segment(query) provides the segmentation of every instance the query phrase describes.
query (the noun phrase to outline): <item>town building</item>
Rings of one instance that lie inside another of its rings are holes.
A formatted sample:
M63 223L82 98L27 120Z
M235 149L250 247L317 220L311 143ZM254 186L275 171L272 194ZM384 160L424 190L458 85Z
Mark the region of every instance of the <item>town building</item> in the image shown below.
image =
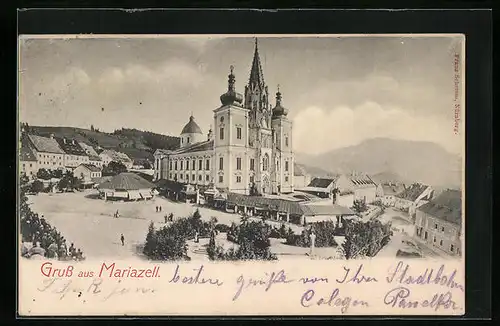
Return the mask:
M20 172L28 177L32 178L36 177L38 171L38 167L37 160L36 156L31 149L27 143L26 145L26 141L22 141L21 143L19 159L20 160L19 164L19 168Z
M416 183L406 188L400 193L395 195L395 200L394 207L398 209L408 213L410 217L414 217L417 208L428 202L432 198L434 194L434 190L430 186L418 183Z
M321 198L333 198L333 192L336 186L335 181L336 183L336 178L313 178L309 184L301 189L298 189L302 192L309 193Z
M335 186L341 194L342 193L352 192L354 196L353 200L359 200L363 201L368 204L377 201L378 186L368 175L355 173L350 174L342 174L336 179Z
M123 164L127 169L131 169L133 165L133 162L127 154L119 152L114 150L106 149L99 154L100 159L101 158L103 166L107 165L111 162L118 162Z
M394 207L395 205L396 199L396 195L400 194L404 189L404 188L403 184L397 183L389 183L385 184L382 184L383 191L383 195L381 199L382 204L389 207Z
M102 177L102 173L100 168L94 165L86 163L83 163L76 167L73 171L74 176L81 179L83 183L84 187L86 186L95 184L96 180L97 180Z
M93 147L83 142L79 142L79 144L88 156L88 163L96 166L101 168L103 167L103 163L101 158L100 158L98 154Z
M221 106L214 110L213 133L210 128L206 138L192 115L182 130L180 148L172 151L160 150L155 151L155 180L163 179L202 186L213 185L222 191L244 194L267 194L290 193L294 191L294 160L292 132L292 123L287 117L288 111L282 104L282 95L278 88L274 109L270 106L268 88L265 84L256 40L255 50L248 83L245 87L244 95L236 92L235 77L232 65L228 79L228 91L220 96Z
M56 137L58 138L54 138L57 142L64 153L64 167L69 170L73 170L81 164L84 163L89 163L89 158L85 151L76 140L72 139L62 138Z
M448 189L430 201L424 204L416 209L415 232L414 236L420 241L422 241L429 247L440 253L444 253L451 256L460 256L462 249L462 207L461 192L458 190L452 190Z
M297 189L301 189L306 187L310 184L311 180L311 175L308 174L302 166L295 165L294 170L294 188Z
M31 147L37 159L37 168L40 169L56 170L58 169L65 170L64 163L64 159L65 153L56 140L52 137L48 138L30 134L27 136Z

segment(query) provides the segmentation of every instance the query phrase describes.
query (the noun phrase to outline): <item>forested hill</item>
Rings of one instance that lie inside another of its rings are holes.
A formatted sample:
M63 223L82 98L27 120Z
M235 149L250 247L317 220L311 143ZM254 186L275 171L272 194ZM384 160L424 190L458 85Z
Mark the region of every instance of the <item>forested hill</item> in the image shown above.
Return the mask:
M156 149L175 149L179 147L180 141L179 137L168 136L147 131L123 128L110 133L102 132L92 126L90 129L67 127L37 126L24 126L27 132L36 135L48 137L52 134L57 137L64 137L88 144L97 149L113 149L127 154L133 159L138 161L146 159L153 160L153 154Z

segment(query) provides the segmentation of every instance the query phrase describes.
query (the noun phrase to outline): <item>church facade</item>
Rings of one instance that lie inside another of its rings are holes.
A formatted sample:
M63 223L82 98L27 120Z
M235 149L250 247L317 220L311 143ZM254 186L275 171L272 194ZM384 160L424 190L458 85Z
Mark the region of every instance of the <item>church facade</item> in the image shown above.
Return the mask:
M277 89L275 107L270 105L268 88L265 83L256 39L249 81L245 87L244 94L238 93L235 87L235 78L232 65L228 79L228 90L220 96L221 106L214 110L213 129L205 136L192 115L180 135L181 141L180 148L172 151L158 149L155 153L155 180L163 179L203 186L214 186L222 191L246 194L270 194L289 193L294 191L294 160L292 130L292 122L287 118L288 110L282 106L282 93Z

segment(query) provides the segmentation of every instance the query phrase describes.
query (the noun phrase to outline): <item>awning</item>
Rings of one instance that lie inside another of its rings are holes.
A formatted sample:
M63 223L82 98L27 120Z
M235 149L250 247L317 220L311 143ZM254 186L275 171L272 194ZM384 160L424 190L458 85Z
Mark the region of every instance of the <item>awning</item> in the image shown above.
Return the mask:
M139 191L140 196L142 196L142 198L151 198L153 197L150 191L142 190Z
M128 198L129 196L128 192L113 192L111 196L111 197L122 198Z
M129 196L127 197L131 200L142 199L141 194L140 195L139 191L135 190L129 190L128 193Z

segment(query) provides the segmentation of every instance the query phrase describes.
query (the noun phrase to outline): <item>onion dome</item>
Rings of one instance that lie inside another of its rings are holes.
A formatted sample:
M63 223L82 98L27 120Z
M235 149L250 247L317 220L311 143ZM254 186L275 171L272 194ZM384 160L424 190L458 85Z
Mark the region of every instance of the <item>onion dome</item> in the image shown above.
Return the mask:
M202 134L201 128L198 125L194 120L194 116L192 115L191 114L189 121L184 127L182 130L181 134L193 133Z
M234 66L230 66L230 73L228 76L228 91L220 96L220 100L223 106L224 105L228 105L236 103L241 104L243 100L243 96L235 91L235 77L233 73Z
M281 95L279 88L279 84L278 86L278 91L276 94L276 104L272 111L273 117L287 116L288 112L288 109L284 108L281 103L282 99L282 93Z

